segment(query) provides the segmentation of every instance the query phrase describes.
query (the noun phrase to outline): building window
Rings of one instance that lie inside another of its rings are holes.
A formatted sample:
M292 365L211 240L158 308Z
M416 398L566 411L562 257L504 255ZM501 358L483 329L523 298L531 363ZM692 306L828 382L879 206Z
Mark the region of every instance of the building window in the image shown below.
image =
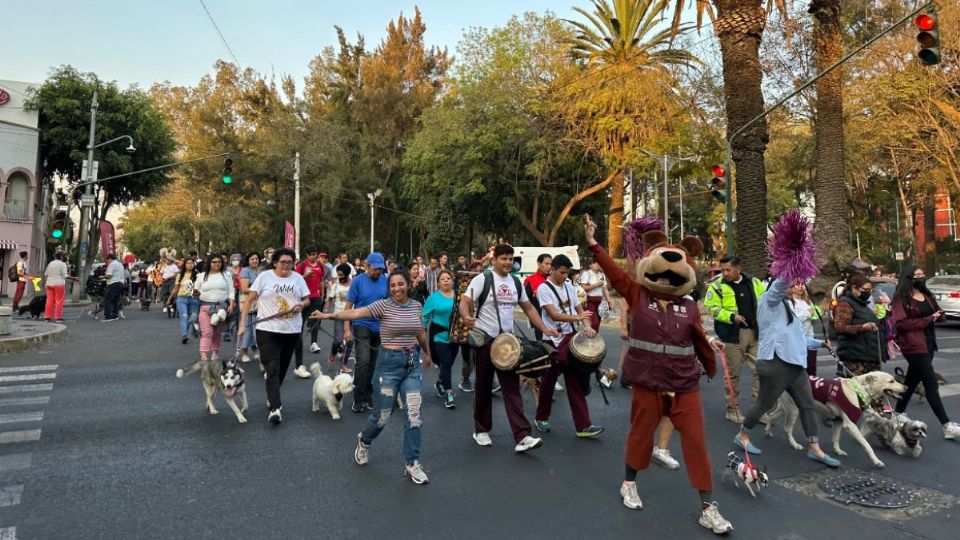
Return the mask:
M8 179L8 185L6 191L6 196L4 202L4 215L6 219L23 221L27 219L28 213L28 179L21 173L14 173Z

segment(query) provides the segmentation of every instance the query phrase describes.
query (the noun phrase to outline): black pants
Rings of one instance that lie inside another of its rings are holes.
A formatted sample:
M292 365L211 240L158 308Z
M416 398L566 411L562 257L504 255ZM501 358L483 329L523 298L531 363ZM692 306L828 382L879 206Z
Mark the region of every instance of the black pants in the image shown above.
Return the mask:
M943 405L939 391L939 387L932 363L933 359L932 355L925 353L923 354L903 354L908 363L908 368L905 378L906 391L897 403L895 409L899 414L904 412L918 384L923 383L927 401L942 425L950 421Z
M466 355L465 345L457 343L453 343L431 342L431 354L433 361L440 367L440 373L438 379L442 386L447 390L452 389L452 366L456 358L458 351L462 351Z
M307 323L310 313L316 310L322 310L323 302L322 298L318 297L316 298L310 298L310 303L308 307L304 308L301 312L304 323L304 328L307 328ZM303 365L303 335L302 332L298 335L298 342L294 348L295 367L299 367ZM316 324L310 329L311 343L315 343L317 341L319 329L319 324Z
M117 319L120 307L120 302L124 289L124 283L120 282L107 284L105 291L104 302L104 316L106 320Z
M381 343L379 332L373 332L369 327L353 325L352 329L355 339L354 348L356 360L354 374L354 404L372 404L374 400L372 394L372 378L376 367L377 355Z
M286 334L260 330L256 330L256 340L260 353L260 360L267 374L266 389L269 405L271 410L279 409L282 405L280 393L280 387L290 366L290 360L301 334Z
M475 365L474 358L474 350L469 344L461 344L460 348L460 352L462 363L461 375L462 379L469 380L474 370Z

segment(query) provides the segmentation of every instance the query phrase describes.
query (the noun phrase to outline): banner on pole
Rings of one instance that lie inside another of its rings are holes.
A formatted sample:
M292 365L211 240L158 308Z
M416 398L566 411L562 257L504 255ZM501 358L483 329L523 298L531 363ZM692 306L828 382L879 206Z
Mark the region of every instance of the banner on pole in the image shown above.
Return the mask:
M108 221L104 220L99 223L101 247L104 255L116 252L115 235L114 225Z
M285 221L284 230L284 247L290 249L294 249L296 237L295 232L295 228L289 221Z

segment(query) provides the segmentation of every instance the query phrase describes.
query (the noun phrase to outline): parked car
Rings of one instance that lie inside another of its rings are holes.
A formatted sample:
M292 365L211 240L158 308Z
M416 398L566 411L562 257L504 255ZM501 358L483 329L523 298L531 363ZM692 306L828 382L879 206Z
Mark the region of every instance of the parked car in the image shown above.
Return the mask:
M927 286L937 302L945 313L947 320L960 320L960 275L945 275L941 276L932 277L927 280Z

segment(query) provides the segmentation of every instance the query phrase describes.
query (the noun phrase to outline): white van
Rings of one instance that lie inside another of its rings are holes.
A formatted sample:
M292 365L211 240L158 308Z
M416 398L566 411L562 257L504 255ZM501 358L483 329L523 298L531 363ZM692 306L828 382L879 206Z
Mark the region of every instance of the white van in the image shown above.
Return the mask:
M572 246L542 247L528 247L514 246L514 258L513 273L521 277L525 277L536 272L537 268L537 259L540 255L545 253L553 257L562 254L568 257L571 261L575 269L581 268L581 265L578 253L578 246Z

